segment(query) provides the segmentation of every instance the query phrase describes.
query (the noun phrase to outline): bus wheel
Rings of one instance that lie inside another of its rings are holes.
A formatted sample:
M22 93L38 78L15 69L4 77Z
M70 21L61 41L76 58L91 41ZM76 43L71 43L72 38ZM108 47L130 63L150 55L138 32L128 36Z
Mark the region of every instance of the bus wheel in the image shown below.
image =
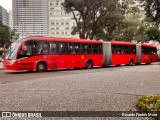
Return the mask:
M86 64L86 68L88 69L92 69L93 67L93 62L90 60L88 60Z
M43 72L47 71L47 67L45 62L39 62L37 65L36 71L39 72Z
M32 70L28 70L29 73L32 73L34 71Z
M134 63L133 59L131 59L129 65L132 66L134 65Z

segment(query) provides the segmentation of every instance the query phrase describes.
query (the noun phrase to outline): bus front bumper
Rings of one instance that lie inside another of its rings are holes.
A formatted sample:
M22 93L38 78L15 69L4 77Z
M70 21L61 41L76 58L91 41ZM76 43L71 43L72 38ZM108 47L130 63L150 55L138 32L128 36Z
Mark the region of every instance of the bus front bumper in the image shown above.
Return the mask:
M3 63L3 68L6 70L19 70L18 63L14 60L4 60Z

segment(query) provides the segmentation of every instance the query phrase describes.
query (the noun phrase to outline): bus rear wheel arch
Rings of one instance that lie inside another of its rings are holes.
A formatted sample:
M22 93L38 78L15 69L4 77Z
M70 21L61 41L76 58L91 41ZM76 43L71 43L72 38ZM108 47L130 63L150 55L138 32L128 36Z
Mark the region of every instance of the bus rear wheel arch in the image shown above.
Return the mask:
M38 62L36 67L36 71L39 72L43 72L47 71L47 63L43 61L39 62Z
M92 69L93 67L93 61L91 60L87 60L86 65L87 70L88 69Z

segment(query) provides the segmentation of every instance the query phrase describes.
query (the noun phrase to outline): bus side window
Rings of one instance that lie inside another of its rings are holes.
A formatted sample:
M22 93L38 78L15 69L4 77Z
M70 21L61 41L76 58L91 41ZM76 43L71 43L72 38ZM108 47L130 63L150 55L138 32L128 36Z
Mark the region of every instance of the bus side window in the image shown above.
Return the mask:
M145 51L143 46L142 49L142 54L145 54Z
M80 51L80 43L79 43L77 44L76 44L75 48L75 52L78 54L82 53Z
M83 54L87 54L88 46L87 44L82 44L82 52Z
M101 54L103 53L102 49L102 45L98 45L98 53Z
M122 46L121 45L117 45L117 46L116 50L117 54L121 54L122 52Z
M136 54L136 46L132 46L131 48L132 50L132 54Z
M25 43L26 55L29 56L33 54L32 51L33 41L28 41Z
M88 44L87 54L88 52L88 54L92 54L92 50L93 52L92 48L92 44Z
M127 54L127 52L128 46L122 46L121 53L123 54Z
M116 45L112 45L112 54L116 54Z
M57 52L57 44L54 42L49 42L49 53L52 54L56 54Z
M79 54L80 52L80 44L78 43L69 43L68 45L69 53L72 54Z
M93 54L97 54L98 52L98 44L94 44L92 45L93 47Z
M34 41L33 50L34 55L44 54L48 54L48 43L44 41Z
M58 53L63 54L69 53L68 52L67 43L58 43Z

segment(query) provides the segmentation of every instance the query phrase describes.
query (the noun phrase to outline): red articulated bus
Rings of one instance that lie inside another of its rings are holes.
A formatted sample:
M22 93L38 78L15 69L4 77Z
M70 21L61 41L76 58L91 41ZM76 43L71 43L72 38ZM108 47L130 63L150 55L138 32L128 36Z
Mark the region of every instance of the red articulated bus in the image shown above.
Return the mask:
M3 63L4 67L4 69L9 70L25 70L38 71L43 72L48 70L52 70L64 68L87 68L89 69L95 66L103 66L116 65L127 64L131 65L143 63L149 63L156 62L157 60L156 47L154 47L150 45L140 44L136 45L136 44L130 42L114 41L109 42L81 39L65 38L61 38L42 36L34 36L30 37L27 37L16 40L10 47L5 57L5 59Z

